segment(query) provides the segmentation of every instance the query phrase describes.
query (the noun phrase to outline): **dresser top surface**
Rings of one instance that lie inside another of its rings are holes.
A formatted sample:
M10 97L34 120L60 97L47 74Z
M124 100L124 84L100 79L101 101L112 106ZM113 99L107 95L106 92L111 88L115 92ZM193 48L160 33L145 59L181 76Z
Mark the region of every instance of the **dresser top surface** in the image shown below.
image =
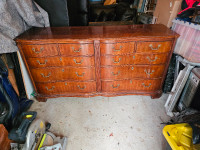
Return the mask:
M27 31L26 31L19 36L15 39L17 42L31 40L40 40L71 39L107 39L128 38L146 38L150 37L171 38L178 37L178 34L171 30L165 26L160 24L150 24L146 25L130 25L110 26L95 26L63 27L57 27L37 28L32 28Z

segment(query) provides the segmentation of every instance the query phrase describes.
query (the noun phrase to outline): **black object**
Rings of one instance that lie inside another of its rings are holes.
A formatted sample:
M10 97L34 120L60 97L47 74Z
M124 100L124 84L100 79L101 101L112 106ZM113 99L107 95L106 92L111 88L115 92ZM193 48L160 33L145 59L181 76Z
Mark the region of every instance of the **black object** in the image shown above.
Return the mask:
M8 137L10 139L15 141L16 142L21 143L25 143L26 139L26 135L28 130L28 128L32 122L36 117L37 116L37 112L23 112L17 119L15 122L14 128L9 132ZM26 116L30 115L33 117L28 117Z
M191 105L191 107L200 111L200 99L199 101L200 97L200 86L199 86L193 98Z
M7 54L7 58L11 57L10 62L11 60L14 68L14 73L17 80L16 81L19 92L19 97L20 99L25 98L27 98L25 89L23 80L22 76L19 62L17 54L17 52L13 52L15 53Z
M88 24L88 0L67 0L68 9L69 19L69 25L72 26L87 26ZM58 0L54 0L56 1Z
M192 132L193 141L192 139L193 143L194 144L199 144L200 142L200 127L199 129L200 125L200 122L196 122L194 123L190 123L190 125L192 128L193 134Z
M197 1L192 4L192 8L187 8L190 7L188 5L190 3L191 3L193 2L188 2L188 4L187 3L186 0L183 0L182 2L181 9L184 11L182 11L176 16L182 19L184 18L188 18L193 15L193 14L195 10L195 6L196 6L200 3Z
M166 78L164 82L163 88L163 92L166 93L170 92L173 86L174 80L175 69L176 63L176 54L173 54L170 61L169 67L167 73Z
M67 0L34 0L37 4L43 8L48 14L49 16L50 26L55 27L65 26L69 26L68 7L67 9ZM70 0L73 1L75 0Z
M107 5L105 6L101 4L91 5L90 6L90 10L89 21L92 22L96 22L113 21L133 21L133 23L136 23L137 11L138 10L134 8L130 8L130 7L128 2L120 2L119 4Z

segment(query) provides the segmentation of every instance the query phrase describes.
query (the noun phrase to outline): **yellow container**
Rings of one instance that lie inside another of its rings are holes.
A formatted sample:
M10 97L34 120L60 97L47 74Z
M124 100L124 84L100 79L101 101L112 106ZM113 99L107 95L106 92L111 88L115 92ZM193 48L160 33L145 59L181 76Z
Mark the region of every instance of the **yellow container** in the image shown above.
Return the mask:
M186 123L181 123L183 124L166 125L163 129L163 134L171 147L174 150L200 150L200 144L196 145L193 145L192 140L192 129L190 125Z

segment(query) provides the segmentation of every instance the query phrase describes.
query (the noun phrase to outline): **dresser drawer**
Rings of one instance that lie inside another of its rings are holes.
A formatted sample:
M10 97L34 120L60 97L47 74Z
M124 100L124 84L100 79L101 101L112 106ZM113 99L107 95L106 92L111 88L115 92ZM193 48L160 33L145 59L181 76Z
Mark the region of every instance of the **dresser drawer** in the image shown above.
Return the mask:
M111 55L118 55L123 54L134 53L135 49L134 50L135 44L135 42L129 42L125 43L111 43L105 44L101 43L100 45L101 55L106 55L104 54Z
M61 55L69 56L73 56L88 55L94 55L94 48L93 44L59 44L59 47Z
M134 79L132 80L126 80L110 81L102 81L102 92L112 92L129 91L155 91L160 89L161 81L161 79L149 80L140 80Z
M81 67L94 66L94 57L85 57L81 56L83 57L54 57L38 58L29 58L28 57L27 62L30 68L37 68L48 67L65 66L72 66Z
M168 57L169 53L153 54L148 54L136 53L135 55L134 64L140 65L151 64L164 64L168 61Z
M56 81L71 80L77 80L82 81L91 80L95 80L95 71L94 67L88 68L79 68L69 67L66 67L62 68L48 68L34 69L30 69L32 76L35 82L52 82Z
M101 70L101 79L104 80L109 80L122 79L139 78L159 78L163 76L164 68L165 70L165 65L156 65L152 66L144 65L133 65L129 66L125 66L113 67L115 66L107 67L102 67Z
M33 57L43 57L50 56L54 56L58 55L57 45L55 44L50 44L46 45L22 45L22 49L24 54L26 58Z
M108 55L103 55L105 56L101 56L101 64L102 66L113 65L123 65L130 64L134 64L135 60L135 55L120 55L116 56Z
M172 42L171 41L168 41L164 42L137 42L137 45L136 52L141 53L160 53L169 52L171 49Z
M68 92L73 93L86 93L95 92L96 90L96 82L92 81L93 82L69 82L65 81L67 82L63 82L47 83L36 83L36 85L37 89L40 94L50 95L55 94L61 94L70 93Z

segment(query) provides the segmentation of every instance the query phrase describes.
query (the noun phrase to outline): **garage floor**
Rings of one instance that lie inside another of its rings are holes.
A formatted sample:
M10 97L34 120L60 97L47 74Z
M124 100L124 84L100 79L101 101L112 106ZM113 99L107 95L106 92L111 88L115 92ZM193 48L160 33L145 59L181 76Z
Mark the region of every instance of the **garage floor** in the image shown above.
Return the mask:
M130 96L108 97L77 98L62 98L50 99L45 103L40 102L35 102L30 109L38 112L38 117L44 119L52 124L51 131L56 134L66 136L68 137L67 150L161 150L165 149L166 143L162 133L163 126L159 123L169 120L164 111L164 104L168 95L164 95L159 99L152 100L149 96Z

